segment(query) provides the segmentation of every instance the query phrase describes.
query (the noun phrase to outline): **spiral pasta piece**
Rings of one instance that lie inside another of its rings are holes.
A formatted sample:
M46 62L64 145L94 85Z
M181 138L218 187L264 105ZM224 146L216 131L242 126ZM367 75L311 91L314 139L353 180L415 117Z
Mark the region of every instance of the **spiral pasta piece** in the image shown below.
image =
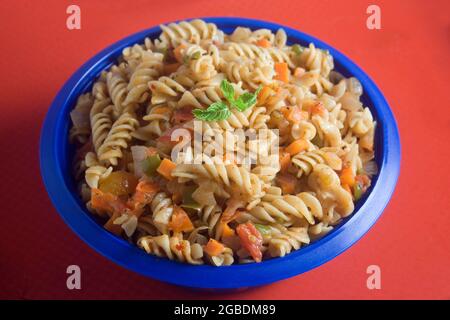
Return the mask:
M167 233L167 227L173 212L173 203L166 193L162 192L156 194L151 203L151 208L153 220L153 223L156 227L162 233Z
M95 100L94 104L90 112L90 123L92 130L92 141L94 146L94 150L97 152L105 140L112 126L112 122L110 113L111 105L111 100L109 98L102 100Z
M245 168L234 164L215 163L210 159L202 164L179 164L174 170L172 174L173 177L186 178L190 179L209 178L215 181L223 184L227 187L234 185L240 188L244 192L251 195L258 190L253 190L255 185L251 182L257 180L251 177L255 175L251 173Z
M323 148L321 149L314 150L307 152L298 154L293 157L291 161L294 166L298 168L297 175L299 178L304 175L309 175L317 164L327 164L335 170L342 170L342 161L336 154L338 150L335 148Z
M145 250L148 254L152 254L161 257L165 257L171 260L176 260L181 262L185 262L196 265L203 264L203 250L200 244L190 244L188 240L183 240L181 235L175 235L170 237L166 234L158 236L146 236L139 239L137 243L139 247Z
M158 80L150 81L149 83L150 89L152 93L151 103L156 105L157 104L161 104L166 103L170 100L176 99L187 90L181 85L174 80L165 76L161 76Z
M295 196L293 195L285 195L276 197L270 201L264 200L250 211L250 213L257 218L265 221L275 223L277 219L285 222L289 221L294 217L306 219L310 224L315 224L314 217L321 218L323 214L322 207L318 199L310 193L306 192L303 192Z
M163 67L163 55L158 53L147 53L142 56L142 62L137 66L132 74L129 82L127 88L127 94L123 102L124 105L127 105L135 103L141 103L146 101L150 93L148 83L152 80L157 79L160 75L162 71Z
M114 122L109 132L102 145L98 149L98 157L101 162L109 163L115 167L118 163L118 159L122 158L123 154L122 150L128 148L128 144L132 137L131 133L135 130L138 125L138 122L133 114L125 112Z
M125 74L117 67L112 69L112 71L107 74L106 78L106 82L109 94L114 105L114 110L116 115L121 115L124 109L124 102L126 98L127 94L127 80Z
M300 57L301 62L307 70L318 70L320 74L326 77L334 67L333 57L327 52L323 51L325 50L318 49L311 43L308 48L304 49Z
M232 265L234 261L233 252L231 248L225 247L223 251L223 252L218 255L214 256L209 256L207 253L206 256L212 265L217 266L225 266Z
M161 25L162 33L160 37L161 43L172 47L176 47L183 43L190 43L199 44L201 40L211 40L220 37L221 31L217 29L216 25L212 23L207 23L199 19L196 19L191 21L183 21L179 23L173 23L166 25Z
M207 226L209 236L219 240L220 237L220 230L218 230L217 226L220 221L222 211L219 206L215 205L210 205L202 208L198 213L201 223Z
M103 179L107 178L111 173L113 169L112 167L106 167L100 164L95 154L91 152L88 152L85 157L85 164L87 168L85 172L85 180L87 184L90 188L95 188L95 189L99 187L99 182Z
M268 247L268 251L271 257L282 257L289 253L293 250L298 250L304 244L309 244L310 240L308 233L308 229L306 228L291 227L287 229L282 233L274 236L270 239Z

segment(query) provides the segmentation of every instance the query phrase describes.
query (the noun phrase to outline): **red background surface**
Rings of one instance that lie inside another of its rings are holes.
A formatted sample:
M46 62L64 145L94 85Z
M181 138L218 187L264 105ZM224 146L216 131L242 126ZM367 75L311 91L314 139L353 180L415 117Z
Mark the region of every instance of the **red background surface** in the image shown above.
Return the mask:
M245 0L221 1L203 0L181 1L74 1L4 1L0 3L1 75L0 98L1 157L2 179L0 186L2 201L0 224L0 298L42 298L160 298L277 299L356 298L369 299L392 298L450 298L450 273L449 158L450 118L448 81L450 44L449 1L265 1ZM198 16L240 16L274 21L309 33L325 41L351 58L372 77L386 96L398 121L402 145L402 163L400 179L394 196L381 218L365 237L350 249L332 261L305 274L267 286L242 292L216 295L195 292L155 281L123 269L93 251L65 225L49 201L40 178L38 158L38 142L42 121L53 98L64 82L83 62L108 45L132 33L167 21ZM82 30L69 31L66 27L66 9L69 4L77 4L82 8ZM366 29L366 7L374 2L382 9L382 29L373 31ZM82 268L82 290L69 291L66 287L66 266L76 264ZM382 290L368 290L366 286L366 267L372 264L380 265L382 273Z

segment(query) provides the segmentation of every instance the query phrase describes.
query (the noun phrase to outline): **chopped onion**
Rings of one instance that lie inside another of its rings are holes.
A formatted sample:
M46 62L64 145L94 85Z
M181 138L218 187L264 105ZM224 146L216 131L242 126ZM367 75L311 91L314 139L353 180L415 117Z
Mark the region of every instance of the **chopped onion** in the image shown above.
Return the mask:
M74 127L79 128L89 128L90 126L89 112L89 108L83 108L85 107L81 108L77 108L71 111L70 116Z
M143 170L142 165L142 161L146 159L147 157L147 150L148 148L144 146L132 146L131 149L133 161L134 168L134 172L135 176L140 177L142 177L144 173Z
M375 161L368 161L368 162L364 164L363 169L366 174L370 176L376 175L378 173L378 169L377 165Z
M120 217L116 218L113 222L113 224L117 225L121 225L126 222L129 218L129 216L125 214L122 214Z
M89 94L84 94L79 97L77 101L76 107L71 111L70 116L73 124L75 128L81 129L90 128L90 110L93 104L93 97Z
M207 182L205 182L200 184L199 188L197 188L197 190L193 192L192 197L197 203L203 206L210 205L216 205L216 201L214 195L215 186L211 184L213 183Z
M137 227L138 222L137 217L133 215L126 221L121 225L122 228L125 232L128 237L131 237L135 231Z

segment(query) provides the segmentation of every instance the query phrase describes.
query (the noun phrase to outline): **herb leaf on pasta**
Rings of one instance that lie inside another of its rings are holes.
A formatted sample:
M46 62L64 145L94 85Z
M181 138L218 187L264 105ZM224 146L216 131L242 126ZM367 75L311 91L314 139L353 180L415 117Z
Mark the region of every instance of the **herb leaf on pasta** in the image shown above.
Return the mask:
M196 118L200 120L207 121L218 121L227 119L231 114L230 110L229 110L227 105L222 101L218 102L216 102L212 104L206 109L197 109L193 110L193 113Z

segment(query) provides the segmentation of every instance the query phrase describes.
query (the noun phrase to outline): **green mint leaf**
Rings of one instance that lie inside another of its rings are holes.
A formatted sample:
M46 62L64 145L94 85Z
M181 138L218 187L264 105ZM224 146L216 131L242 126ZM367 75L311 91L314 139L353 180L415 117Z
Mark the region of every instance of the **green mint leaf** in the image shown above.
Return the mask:
M235 101L235 106L240 112L244 111L255 104L256 102L256 95L248 92L243 94Z
M235 101L234 105L238 110L242 112L251 107L257 102L257 97L262 88L261 86L253 93L251 93L247 92L243 94Z
M216 102L212 104L206 109L194 109L193 112L194 115L197 119L205 121L218 121L227 119L231 114L231 111L229 110L227 105L222 101L218 102Z
M291 48L293 52L297 55L299 55L303 52L303 48L298 44L294 44Z
M235 95L234 88L225 78L221 83L220 86L222 92L224 96L230 103L231 104L233 104L235 100L234 93Z

